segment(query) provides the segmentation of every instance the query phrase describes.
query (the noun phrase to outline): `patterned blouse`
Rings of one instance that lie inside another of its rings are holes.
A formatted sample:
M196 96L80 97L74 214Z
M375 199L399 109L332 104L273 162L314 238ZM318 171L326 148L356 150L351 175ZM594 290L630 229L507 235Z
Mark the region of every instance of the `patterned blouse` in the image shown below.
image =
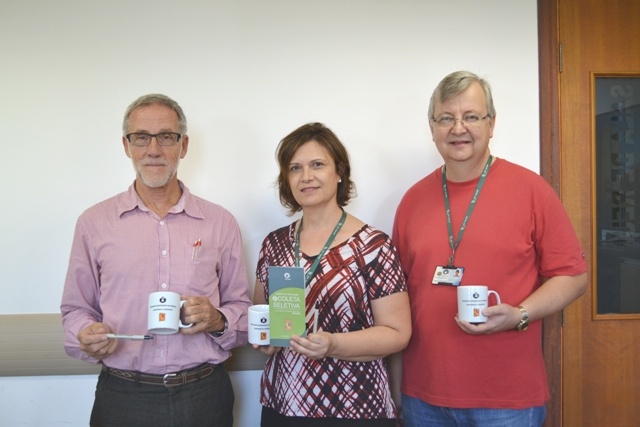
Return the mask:
M268 358L261 381L261 404L287 416L365 419L396 418L396 410L390 395L388 373L383 359L366 362L355 362L329 358L313 360L299 354L288 347ZM348 240L328 250L321 260L305 291L306 295L307 325L312 325L314 306L319 301L318 329L333 333L356 331L375 325L370 301L401 291L406 291L406 283L395 248L386 234L369 226L365 225ZM295 223L271 232L264 240L260 251L256 275L265 288L265 297L268 302L268 266L293 266L295 261ZM315 258L301 252L300 264L307 272Z

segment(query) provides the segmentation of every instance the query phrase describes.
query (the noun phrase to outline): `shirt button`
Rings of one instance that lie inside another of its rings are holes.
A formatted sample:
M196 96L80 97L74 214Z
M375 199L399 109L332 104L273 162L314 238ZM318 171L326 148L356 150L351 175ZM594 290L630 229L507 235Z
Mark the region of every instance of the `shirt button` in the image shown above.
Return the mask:
M161 226L165 225L165 222L164 221L160 221L159 223Z
M162 283L161 286L162 289L166 289L167 288L167 284L166 283Z
M166 256L167 255L167 251L165 250L164 250L161 252L163 256Z

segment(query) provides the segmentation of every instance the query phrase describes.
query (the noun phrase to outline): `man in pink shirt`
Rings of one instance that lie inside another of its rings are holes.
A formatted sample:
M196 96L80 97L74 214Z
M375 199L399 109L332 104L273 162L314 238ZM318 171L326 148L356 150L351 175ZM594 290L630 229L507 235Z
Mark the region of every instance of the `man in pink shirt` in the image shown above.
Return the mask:
M247 277L239 228L233 216L222 207L193 195L177 177L178 162L186 155L189 142L186 119L181 107L172 99L163 95L152 94L140 97L129 106L124 117L122 144L135 169L136 179L129 189L86 210L77 221L61 306L65 334L64 349L72 357L92 363L102 363L91 419L91 426L232 426L234 397L230 379L222 364L231 354L231 349L247 343L247 309L250 304ZM169 335L154 335L147 341L109 338L106 334L147 334L147 302L149 294L157 291L170 291L180 294L184 302L183 321L194 326Z

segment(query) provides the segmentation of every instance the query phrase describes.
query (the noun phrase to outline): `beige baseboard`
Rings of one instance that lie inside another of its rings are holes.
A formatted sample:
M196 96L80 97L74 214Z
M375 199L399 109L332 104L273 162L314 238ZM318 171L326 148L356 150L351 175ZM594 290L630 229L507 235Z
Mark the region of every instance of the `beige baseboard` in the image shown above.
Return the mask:
M69 357L63 350L63 331L60 314L28 314L0 315L0 376L34 376L94 374L99 372L99 366L80 361ZM228 370L262 370L267 357L248 346L234 349L232 357L224 364Z

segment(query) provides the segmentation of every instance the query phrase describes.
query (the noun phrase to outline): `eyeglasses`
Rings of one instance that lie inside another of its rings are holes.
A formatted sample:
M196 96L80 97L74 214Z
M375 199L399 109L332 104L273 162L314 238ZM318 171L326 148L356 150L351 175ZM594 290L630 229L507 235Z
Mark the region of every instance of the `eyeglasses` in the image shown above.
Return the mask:
M442 128L450 128L454 126L457 121L460 121L462 125L468 128L478 126L483 120L492 117L488 114L482 117L476 114L465 114L461 119L457 119L450 115L443 115L437 118L433 118L432 121L436 123L436 125Z
M182 136L181 134L172 132L164 132L159 134L137 133L131 133L126 135L127 140L133 145L140 147L144 147L148 146L151 142L151 140L155 137L158 144L159 145L164 147L173 145L179 141Z

